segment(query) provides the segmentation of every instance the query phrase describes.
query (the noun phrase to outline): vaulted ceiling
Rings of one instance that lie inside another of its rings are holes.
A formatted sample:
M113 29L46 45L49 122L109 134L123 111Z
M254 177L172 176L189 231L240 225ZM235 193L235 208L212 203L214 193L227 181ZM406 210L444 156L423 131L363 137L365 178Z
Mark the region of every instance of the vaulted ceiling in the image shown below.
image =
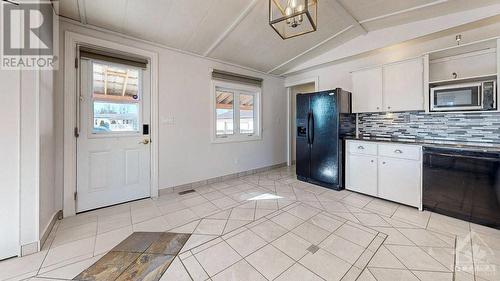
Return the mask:
M274 74L281 74L292 68L306 58L316 56L360 35L379 29L492 4L499 3L498 0L318 0L318 28L317 32L283 41L268 24L268 0L77 0L60 0L60 15L87 24L111 30L185 51Z

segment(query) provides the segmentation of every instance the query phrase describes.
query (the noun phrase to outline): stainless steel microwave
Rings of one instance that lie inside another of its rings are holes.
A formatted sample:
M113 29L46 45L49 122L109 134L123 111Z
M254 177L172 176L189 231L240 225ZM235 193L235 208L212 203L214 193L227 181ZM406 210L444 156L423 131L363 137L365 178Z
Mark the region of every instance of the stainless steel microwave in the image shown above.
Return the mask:
M480 111L497 110L496 81L492 80L490 81L484 81L462 84L457 84L442 86L437 86L430 89L430 111L436 112L451 111Z

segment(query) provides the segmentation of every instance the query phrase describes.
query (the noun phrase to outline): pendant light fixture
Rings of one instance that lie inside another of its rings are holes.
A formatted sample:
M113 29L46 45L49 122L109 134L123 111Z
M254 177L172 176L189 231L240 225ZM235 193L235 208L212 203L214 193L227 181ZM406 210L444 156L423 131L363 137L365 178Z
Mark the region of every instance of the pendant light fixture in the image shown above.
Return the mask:
M269 0L269 23L282 39L288 39L308 33L313 32L317 30L317 0Z

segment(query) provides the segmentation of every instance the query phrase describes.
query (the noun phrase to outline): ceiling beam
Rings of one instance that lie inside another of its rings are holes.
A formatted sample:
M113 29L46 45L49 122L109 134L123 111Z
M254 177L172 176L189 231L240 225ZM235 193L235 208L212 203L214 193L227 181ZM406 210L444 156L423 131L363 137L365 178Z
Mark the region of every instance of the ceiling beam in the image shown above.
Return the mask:
M391 13L371 18L360 21L360 25L361 24L382 19L401 14L421 9L440 4L450 1L448 0L436 0L438 1L431 2L426 4L420 5L405 9L401 10Z
M76 0L77 2L78 9L80 20L81 23L85 25L87 24L86 11L85 4L85 0Z
M368 32L362 24L365 23L385 18L425 8L431 6L441 4L450 0L436 0L436 1L406 9L368 19L359 21L354 18L351 13L346 10L337 0L333 0L334 4L338 10L342 11L347 18L347 19L351 21L352 25L344 29L337 33L314 46L279 65L267 72L269 74L282 67L309 53L314 50L354 27L361 27L361 30L364 32L365 36Z
M267 72L269 74L280 68L310 52L337 37L346 32L350 30L354 27L354 25L350 25L342 30L327 38L319 43L299 54L275 67Z
M457 27L466 28L464 25L468 24L496 16L500 15L500 4L496 4L474 9L465 10L458 12L441 16L389 27L372 31L364 36L359 36L317 56L299 64L280 74L282 76L289 76L296 73L344 59L361 54L388 47L442 31ZM449 44L456 44L453 34L453 38Z
M259 0L252 0L250 3L235 20L217 39L202 55L206 57L221 44L234 29L241 23L252 10L255 7Z
M364 34L368 33L367 29L346 9L339 1L335 0L331 3L334 5L335 10L340 11L347 21L349 21L349 24L353 25L354 27L358 27L362 30Z
M136 42L140 42L146 44L175 52L175 53L187 55L193 57L204 59L225 65L235 67L246 70L256 73L267 75L277 78L282 78L280 75L269 74L264 71L254 68L223 60L204 56L196 53L172 47L164 44L149 40L143 39L120 32L113 31L108 29L96 26L91 24L83 25L81 22L71 18L66 17L62 15L58 15L60 21L66 22L74 25L87 28L93 31L101 32L106 35L115 36Z

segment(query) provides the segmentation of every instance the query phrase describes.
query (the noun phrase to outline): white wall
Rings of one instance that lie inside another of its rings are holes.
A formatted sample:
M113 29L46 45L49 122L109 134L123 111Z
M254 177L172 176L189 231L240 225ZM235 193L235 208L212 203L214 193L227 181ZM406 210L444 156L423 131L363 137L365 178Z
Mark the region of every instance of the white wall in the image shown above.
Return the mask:
M15 255L31 253L37 251L42 231L46 229L51 217L59 208L56 203L54 189L54 150L53 133L55 128L53 120L53 104L54 100L53 81L53 71L15 70L1 70L0 75L0 91L2 99L0 106L1 133L0 144L1 154L0 163L0 236L2 240L1 247L7 247L15 251ZM6 257L0 254L0 259Z
M340 87L350 91L352 90L352 84L350 72L358 69L402 60L419 56L427 52L456 45L455 38L456 34L462 34L462 43L470 42L493 37L500 36L500 17L497 17L458 27L406 42L371 52L358 55L338 62L311 68L308 70L292 75L286 77L286 81L290 82L312 77L319 77L319 90L325 90Z
M0 70L0 95L3 99L0 103L0 135L0 153L1 157L0 166L0 236L2 241L0 243L0 259L6 258L18 254L19 248L19 179L20 125L20 71Z
M51 84L52 72L48 71L4 70L0 72L2 100L0 104L0 119L3 120L0 130L2 134L0 140L1 155L0 168L0 237L2 237L2 245L8 245L16 248L16 253L21 245L30 245L28 252L36 251L40 234L39 229L45 227L48 222L45 212L55 212L53 183L46 180L53 178L53 158L51 145L44 145L40 158L39 149L39 122L43 122L44 131L54 131L54 126L43 117L39 119L39 95L43 92L42 98L46 98L48 103L52 102L53 90L46 84L41 86L46 89L39 92L39 77L50 77L45 83ZM52 112L52 107L43 109L49 117ZM44 163L39 163L39 159L44 159ZM39 186L43 186L43 190L39 190Z
M62 209L62 203L56 194L55 189L55 132L54 105L55 101L54 88L54 72L50 71L39 71L39 144L40 150L39 163L40 161L39 170L39 234L41 239L56 212Z
M71 31L159 53L159 188L166 188L242 171L286 162L286 96L283 79L255 72L180 52L113 34L94 30L65 21L61 22L60 51L64 53L64 31ZM218 144L211 144L210 139L210 67L264 78L262 97L263 139L258 141ZM58 71L56 79L56 156L57 172L56 183L58 196L62 195L63 91L63 71ZM166 121L173 118L173 125Z
M0 198L0 236L5 241L11 236L15 237L15 244L5 242L5 244L13 245L18 249L20 245L30 245L29 251L36 251L40 234L40 229L44 230L48 222L47 213L54 213L57 209L55 202L54 186L53 182L54 172L53 141L49 138L43 140L44 144L41 151L39 146L40 140L39 127L43 128L44 139L55 130L50 116L53 112L51 104L53 102L52 77L52 71L4 70L0 72L2 100L0 107L0 117L2 121L0 144L1 151L0 172L1 193ZM41 105L39 108L39 100L43 100ZM39 115L40 109L45 114Z
M38 140L38 126L37 122L38 108L37 102L38 98L36 76L38 72L24 69L21 73L21 134L20 147L21 151L20 158L20 201L21 245L29 244L38 240L38 208L39 204L38 199L38 161L39 157Z

